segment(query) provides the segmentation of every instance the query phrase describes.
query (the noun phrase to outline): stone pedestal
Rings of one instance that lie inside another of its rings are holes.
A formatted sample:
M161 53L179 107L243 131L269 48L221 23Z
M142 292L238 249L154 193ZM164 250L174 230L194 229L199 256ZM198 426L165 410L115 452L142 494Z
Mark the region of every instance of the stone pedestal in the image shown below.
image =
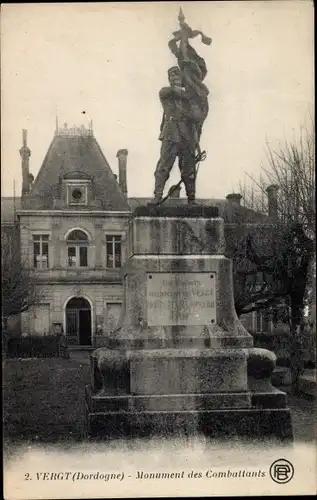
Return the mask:
M131 220L129 231L129 258L123 271L125 298L120 326L107 340L107 346L96 350L91 357L91 385L86 388L87 431L93 435L132 435L203 432L209 435L226 436L236 434L258 436L273 435L279 438L292 438L292 427L285 394L272 387L270 380L276 357L269 351L253 348L253 339L240 322L234 308L231 261L224 256L223 220L217 216L213 208L191 207L184 216L177 208L149 209L142 207Z

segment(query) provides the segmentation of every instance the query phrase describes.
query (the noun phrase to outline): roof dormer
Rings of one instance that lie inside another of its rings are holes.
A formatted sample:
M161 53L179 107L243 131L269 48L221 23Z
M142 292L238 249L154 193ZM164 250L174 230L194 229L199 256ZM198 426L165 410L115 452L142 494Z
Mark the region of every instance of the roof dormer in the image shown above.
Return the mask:
M73 172L68 172L61 176L60 177L60 198L64 206L73 207L81 207L90 206L94 198L93 185L93 177L86 172L82 171L71 171Z

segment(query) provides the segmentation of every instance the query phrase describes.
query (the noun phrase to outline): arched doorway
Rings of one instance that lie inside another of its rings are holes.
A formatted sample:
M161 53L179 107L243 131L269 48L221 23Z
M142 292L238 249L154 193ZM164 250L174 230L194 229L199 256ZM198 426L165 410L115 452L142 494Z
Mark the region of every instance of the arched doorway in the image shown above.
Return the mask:
M69 345L91 345L91 332L92 328L91 319L91 307L88 300L82 297L74 297L69 300L66 306L66 334Z

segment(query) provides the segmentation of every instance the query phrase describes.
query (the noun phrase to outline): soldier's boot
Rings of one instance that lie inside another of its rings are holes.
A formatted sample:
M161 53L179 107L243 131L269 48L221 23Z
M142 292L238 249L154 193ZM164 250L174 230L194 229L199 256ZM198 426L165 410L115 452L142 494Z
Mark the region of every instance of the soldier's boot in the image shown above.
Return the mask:
M147 204L150 206L156 206L160 204L162 200L163 196L163 191L161 187L161 182L158 182L156 178L154 194L154 198Z
M162 195L159 195L155 194L153 199L149 201L147 205L150 206L157 206L161 203L162 199Z
M162 200L163 196L163 193L166 182L169 176L169 173L161 170L157 170L155 173L155 181L154 198L147 204L150 206L156 206L160 204Z
M185 185L186 193L188 201L188 204L193 205L197 205L196 201L195 200L195 187L194 176L185 174L185 175L182 176Z
M195 196L188 196L188 204L193 205L197 205L197 202L195 200Z

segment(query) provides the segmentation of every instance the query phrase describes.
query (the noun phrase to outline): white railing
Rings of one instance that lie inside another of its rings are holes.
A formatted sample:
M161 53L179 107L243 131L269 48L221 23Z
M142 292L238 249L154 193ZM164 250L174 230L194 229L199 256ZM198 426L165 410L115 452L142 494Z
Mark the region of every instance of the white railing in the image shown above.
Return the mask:
M68 137L89 136L93 136L93 131L91 128L87 128L83 125L79 127L77 126L69 127L68 128L66 124L64 127L59 128L55 131L57 136Z

